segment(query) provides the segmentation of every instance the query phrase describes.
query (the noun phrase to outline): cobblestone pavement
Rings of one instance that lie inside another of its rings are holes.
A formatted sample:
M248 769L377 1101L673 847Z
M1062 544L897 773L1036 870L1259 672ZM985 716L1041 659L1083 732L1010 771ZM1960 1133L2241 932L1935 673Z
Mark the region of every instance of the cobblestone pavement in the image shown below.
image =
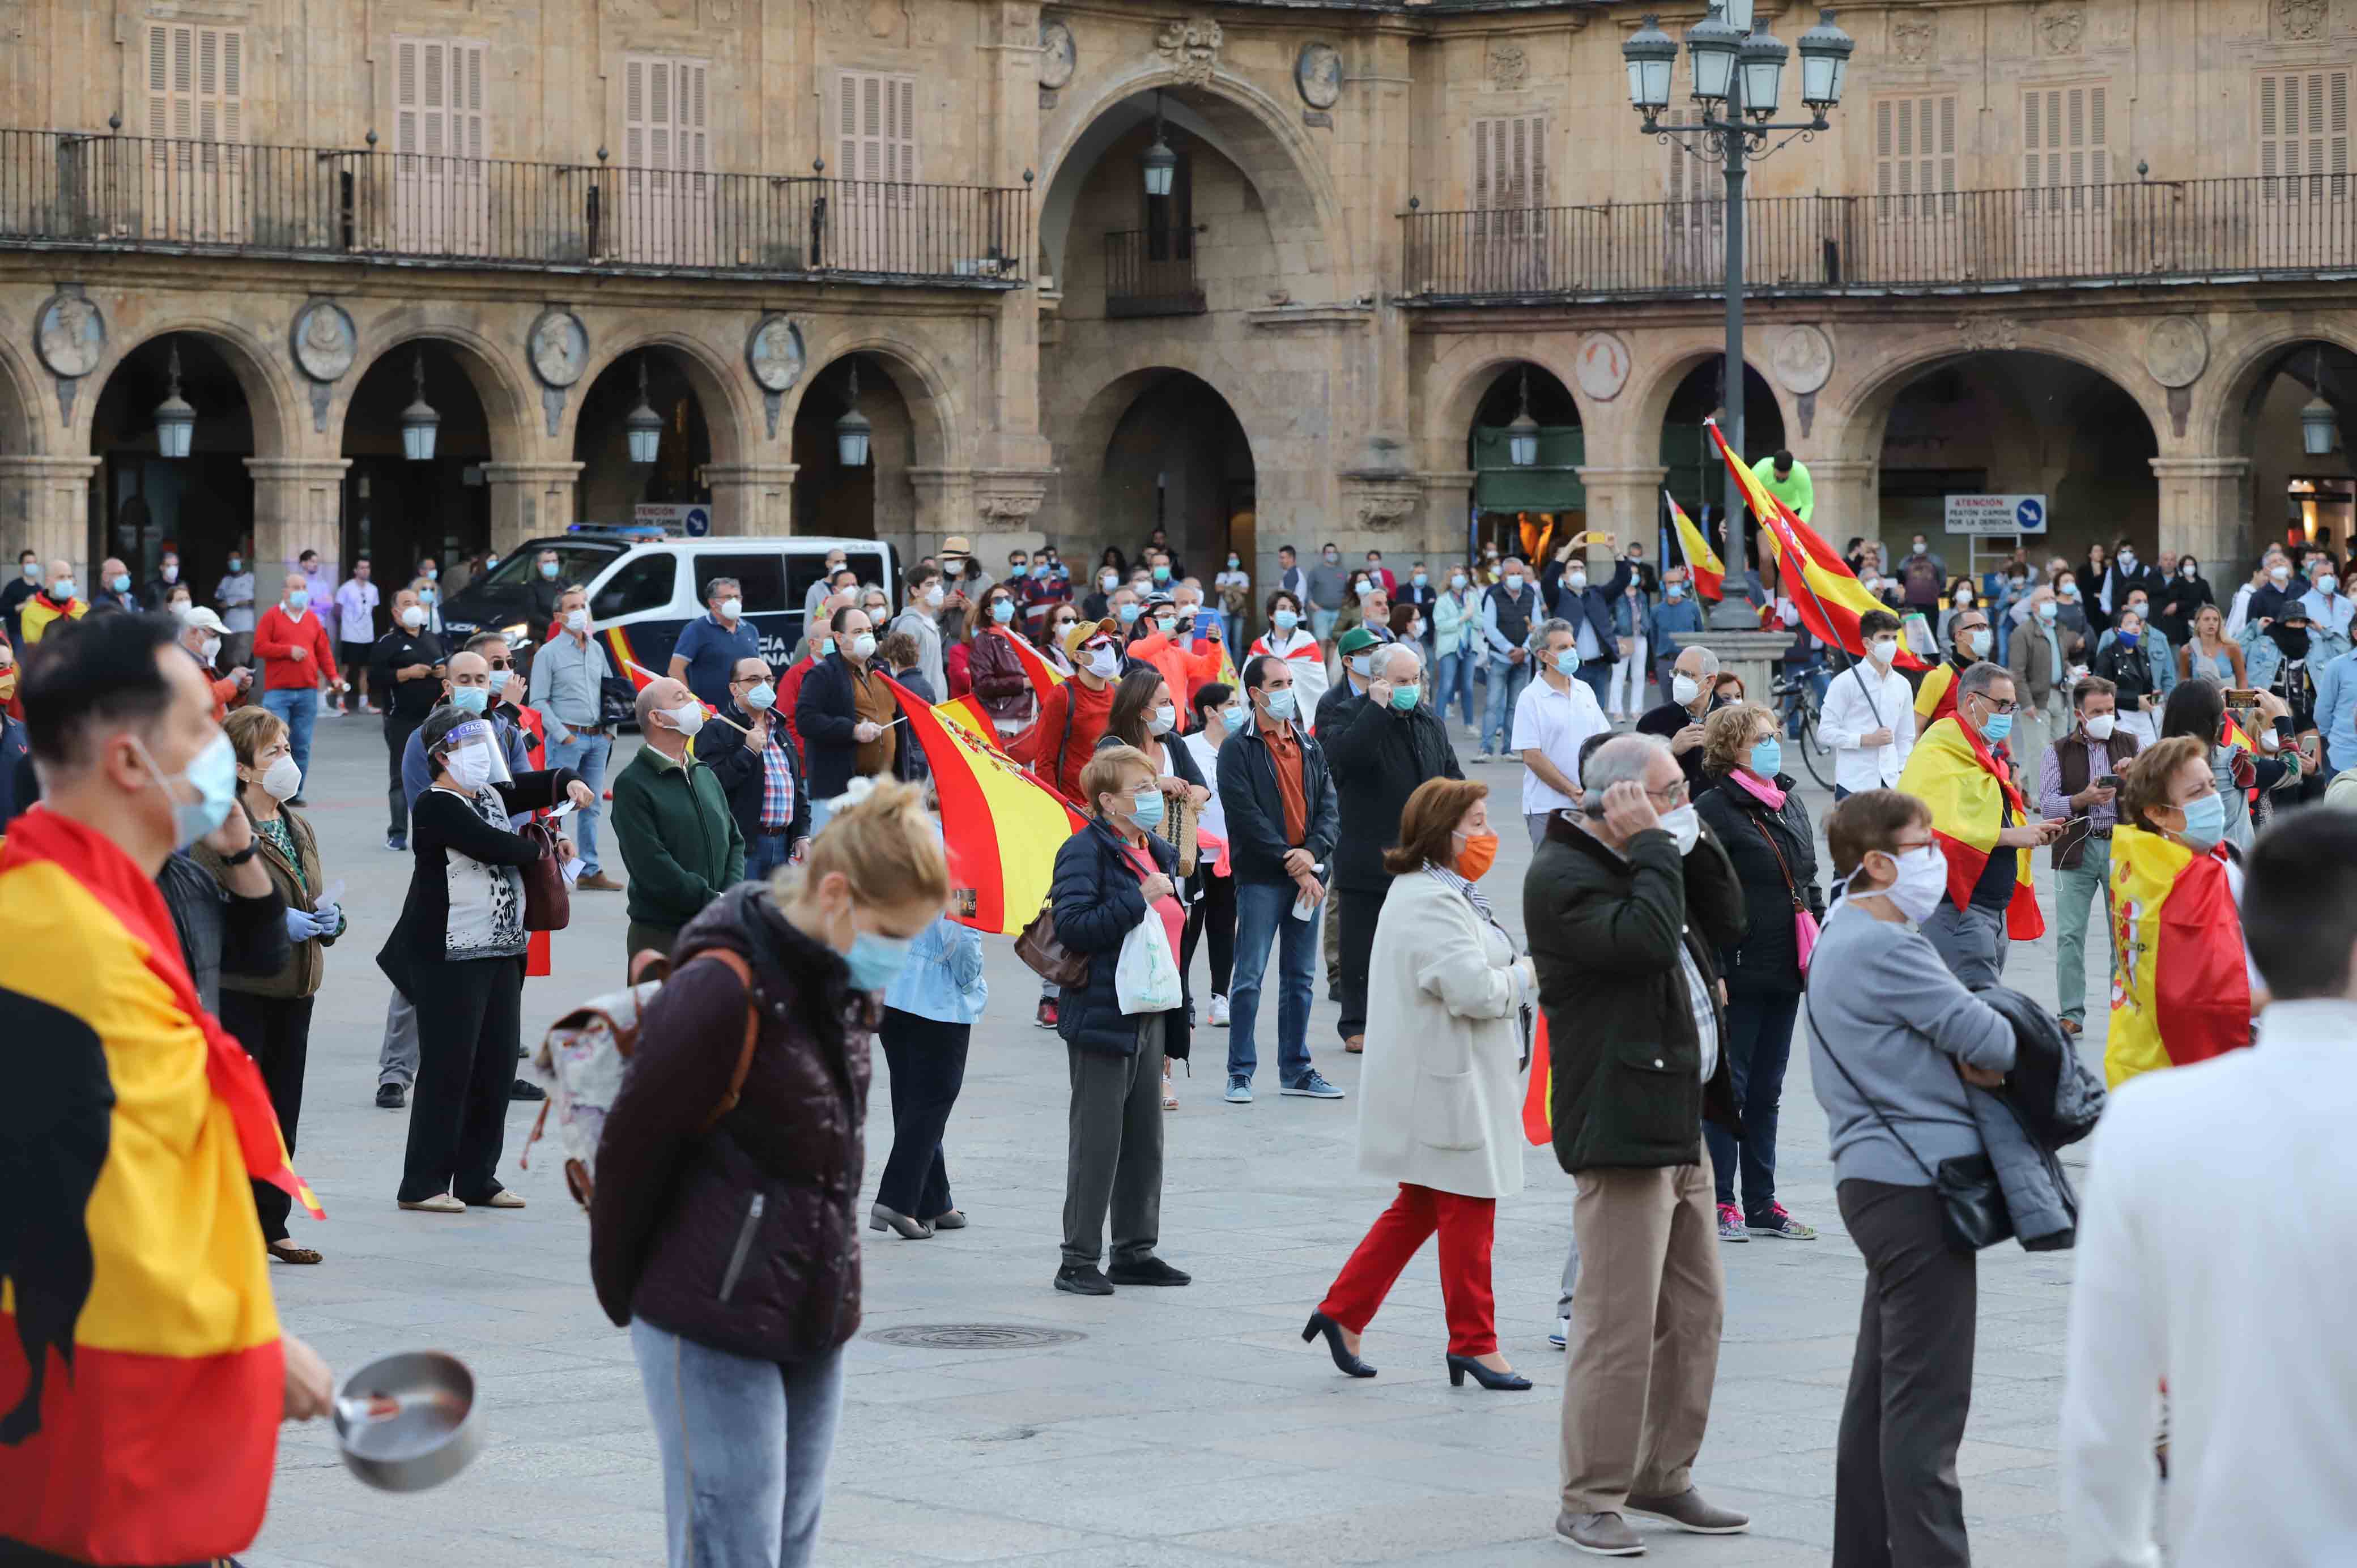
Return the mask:
M1433 1251L1413 1262L1366 1339L1378 1380L1344 1380L1298 1329L1389 1191L1355 1170L1355 1106L1267 1095L1243 1109L1219 1101L1224 1032L1204 1028L1168 1133L1162 1251L1197 1283L1092 1300L1055 1294L1067 1072L1061 1045L1030 1023L1038 989L1004 939L987 943L992 997L946 1144L953 1187L973 1228L917 1243L868 1234L865 1328L854 1345L819 1558L832 1568L939 1563L1194 1568L1269 1563L1518 1564L1575 1560L1552 1536L1563 1356L1548 1347L1572 1186L1544 1149L1526 1152L1527 1189L1499 1206L1494 1273L1501 1349L1537 1383L1527 1394L1450 1389ZM602 1317L586 1279L587 1229L550 1162L513 1168L535 1106L514 1108L503 1172L532 1205L522 1213L405 1214L393 1204L405 1117L371 1105L387 986L371 961L404 898L411 861L382 847L384 756L377 721L341 717L318 724L309 795L330 877L345 877L353 931L332 951L314 1026L297 1161L330 1217L296 1233L328 1255L319 1268L274 1267L283 1320L344 1370L394 1348L435 1346L464 1357L479 1377L487 1444L466 1475L426 1495L376 1494L344 1471L323 1426L289 1429L255 1568L450 1563L520 1568L662 1559L658 1462L627 1338ZM1726 1330L1712 1420L1695 1477L1714 1498L1753 1513L1748 1536L1704 1539L1641 1522L1653 1561L1727 1568L1824 1563L1830 1542L1835 1434L1863 1271L1840 1226L1803 1052L1788 1078L1779 1163L1784 1200L1823 1240L1727 1246ZM2061 1561L2053 1455L2071 1259L2005 1247L1984 1257L1973 1416L1958 1464L1978 1555L2011 1568ZM624 957L621 896L578 894L550 977L527 983L527 1040L572 1002L614 986ZM931 1349L877 1343L878 1330L951 1323L1070 1330L1079 1337L1040 1348ZM1511 831L1489 885L1506 924L1518 929L1526 845ZM1310 1042L1323 1072L1355 1092L1359 1064L1340 1049L1321 986ZM2051 941L2016 951L2009 979L2050 1000ZM890 1138L881 1053L869 1120L869 1193ZM1519 808L1519 767L1477 767L1510 818Z

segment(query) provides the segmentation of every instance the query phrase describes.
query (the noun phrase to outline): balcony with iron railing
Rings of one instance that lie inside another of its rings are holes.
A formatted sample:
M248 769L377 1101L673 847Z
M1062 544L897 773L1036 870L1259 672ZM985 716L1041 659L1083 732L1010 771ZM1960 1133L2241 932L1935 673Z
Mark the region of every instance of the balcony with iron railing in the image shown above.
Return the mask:
M2053 187L1858 197L1755 198L1745 204L1746 292L1751 295L1935 293L2357 275L2357 177L2341 174ZM1404 213L1403 304L1424 306L1714 295L1723 293L1726 208L1723 200Z
M546 163L0 129L0 249L129 252L361 261L393 265L845 280L1004 289L1024 283L1031 243L1028 189Z
M1204 314L1208 305L1196 267L1193 230L1184 228L1107 232L1105 236L1105 314L1109 318L1158 317Z

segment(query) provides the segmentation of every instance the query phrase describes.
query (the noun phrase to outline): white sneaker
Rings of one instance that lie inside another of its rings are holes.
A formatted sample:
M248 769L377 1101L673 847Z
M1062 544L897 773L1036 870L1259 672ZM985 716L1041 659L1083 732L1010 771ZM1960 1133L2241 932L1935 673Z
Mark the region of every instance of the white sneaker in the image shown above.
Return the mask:
M1228 999L1224 994L1214 993L1211 998L1209 1015L1210 1025L1214 1027L1228 1027L1230 1024L1230 1006Z
M1559 1316L1556 1328L1549 1337L1549 1343L1555 1348L1561 1350L1566 1349L1570 1328L1570 1319L1566 1316Z

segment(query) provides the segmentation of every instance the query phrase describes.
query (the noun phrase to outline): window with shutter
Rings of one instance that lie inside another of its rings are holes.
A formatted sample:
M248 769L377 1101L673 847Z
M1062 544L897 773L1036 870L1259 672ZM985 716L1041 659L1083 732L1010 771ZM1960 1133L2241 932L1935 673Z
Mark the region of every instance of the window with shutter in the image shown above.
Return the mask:
M151 139L148 221L162 236L198 241L240 240L245 232L242 156L231 149L242 143L242 31L237 28L157 22L145 27L146 130Z
M2267 180L2261 192L2269 200L2345 200L2349 194L2351 69L2344 66L2266 74L2258 77L2255 98L2258 173Z
M1542 114L1480 119L1473 121L1473 205L1477 210L1513 214L1488 232L1518 238L1544 231L1546 194L1546 120Z
M1903 221L1955 214L1957 98L1953 92L1934 91L1878 98L1872 105L1875 177L1876 213L1881 221Z
M624 59L623 242L629 259L676 264L710 264L715 256L708 111L708 60L698 59L631 55Z
M914 77L845 70L837 72L835 175L842 179L906 184L917 179L917 142Z
M2025 93L2022 134L2023 184L2027 190L2026 208L2049 211L2100 209L2106 202L2109 176L2107 136L2106 88L2098 85L2033 89Z
M486 44L476 40L395 36L393 40L393 243L398 250L428 253L478 253L487 246L490 228L485 90Z

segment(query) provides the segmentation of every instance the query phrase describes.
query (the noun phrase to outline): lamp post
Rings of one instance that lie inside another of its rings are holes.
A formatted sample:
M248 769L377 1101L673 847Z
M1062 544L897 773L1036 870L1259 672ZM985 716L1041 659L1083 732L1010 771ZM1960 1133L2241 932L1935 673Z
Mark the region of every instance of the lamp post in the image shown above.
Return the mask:
M2302 408L2299 414L2304 453L2311 456L2326 456L2332 452L2337 434L2337 416L2331 405L2322 394L2320 348L2315 352L2312 376L2315 394Z
M1525 368L1522 374L1520 403L1520 412L1507 428L1510 462L1516 467L1534 467L1537 456L1539 425L1528 411L1527 389L1528 374Z
M1155 140L1141 158L1146 194L1150 198L1166 198L1171 195L1178 161L1166 138L1163 124L1161 95L1157 91Z
M1830 128L1826 113L1839 103L1854 44L1827 9L1800 40L1803 101L1812 116L1807 122L1775 124L1783 70L1792 51L1753 19L1751 0L1725 0L1685 34L1692 78L1691 96L1700 112L1698 124L1666 128L1659 119L1669 104L1677 46L1652 15L1623 46L1631 106L1642 119L1642 134L1678 145L1699 159L1721 163L1726 187L1722 433L1738 461L1744 458L1744 295L1746 285L1744 190L1749 164L1768 156L1795 137L1807 138ZM1747 571L1741 487L1730 473L1724 489L1728 577L1743 583ZM1729 596L1712 615L1714 628L1746 629L1757 625L1747 598ZM1770 135L1787 133L1776 147L1765 146Z
M181 368L176 342L169 350L167 396L156 409L154 414L159 456L170 459L186 459L191 450L196 411L180 394Z

